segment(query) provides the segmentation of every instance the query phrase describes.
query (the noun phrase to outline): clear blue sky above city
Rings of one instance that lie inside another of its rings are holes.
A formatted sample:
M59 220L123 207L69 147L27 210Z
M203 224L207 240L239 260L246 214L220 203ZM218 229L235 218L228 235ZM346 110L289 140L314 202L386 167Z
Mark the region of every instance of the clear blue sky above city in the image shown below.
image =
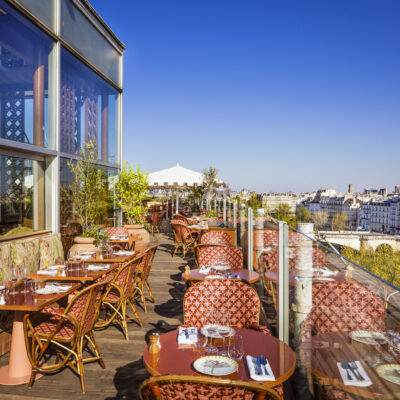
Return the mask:
M399 167L400 131L400 0L269 1L265 0L155 0L127 1L91 0L93 6L127 47L124 57L124 159L150 172L180 164L190 169L199 170L211 166L218 168L220 177L234 189L246 188L258 191L310 191L323 187L345 191L349 182L359 191L367 187L392 187L400 184Z

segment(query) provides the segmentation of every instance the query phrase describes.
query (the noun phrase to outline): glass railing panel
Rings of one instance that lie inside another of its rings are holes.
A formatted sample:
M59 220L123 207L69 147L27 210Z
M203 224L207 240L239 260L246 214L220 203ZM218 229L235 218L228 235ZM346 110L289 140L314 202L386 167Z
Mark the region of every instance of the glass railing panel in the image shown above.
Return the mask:
M400 334L398 330L399 323L400 289L391 283L372 273L362 266L353 262L327 243L321 243L316 240L312 224L298 224L297 229L290 229L288 237L289 306L287 310L289 317L290 344L297 354L297 369L291 381L295 397L304 399L316 397L317 392L324 398L331 398L332 392L338 398L399 398L400 386L394 382L400 383L400 375L397 371L400 367ZM390 257L386 257L383 262L391 263Z

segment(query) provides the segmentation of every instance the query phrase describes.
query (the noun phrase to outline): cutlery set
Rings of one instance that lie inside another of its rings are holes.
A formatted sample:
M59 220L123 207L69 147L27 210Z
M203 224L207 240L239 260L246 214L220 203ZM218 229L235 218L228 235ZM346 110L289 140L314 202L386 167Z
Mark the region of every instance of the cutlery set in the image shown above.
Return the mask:
M264 356L262 354L261 356L257 358L255 357L252 358L255 370L256 375L270 375L267 368L268 362Z
M365 381L365 379L358 370L358 366L357 366L356 362L349 362L345 360L342 360L341 363L341 367L346 370L347 374L347 379L349 380L353 380L352 376L350 374L350 370L354 376L356 380L361 381Z

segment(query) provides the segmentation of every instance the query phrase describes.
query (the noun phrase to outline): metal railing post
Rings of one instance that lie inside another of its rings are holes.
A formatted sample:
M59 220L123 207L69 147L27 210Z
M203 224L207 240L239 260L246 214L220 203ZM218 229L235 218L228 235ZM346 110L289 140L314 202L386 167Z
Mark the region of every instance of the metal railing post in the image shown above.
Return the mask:
M235 231L235 246L237 246L237 202L236 199L233 203L233 227Z
M223 201L223 218L225 224L226 222L227 211L226 206L226 198L224 198Z
M247 266L248 270L252 271L253 269L253 209L248 207L248 255Z
M288 226L286 222L279 221L279 262L278 301L278 313L279 339L289 345L289 267L289 257Z

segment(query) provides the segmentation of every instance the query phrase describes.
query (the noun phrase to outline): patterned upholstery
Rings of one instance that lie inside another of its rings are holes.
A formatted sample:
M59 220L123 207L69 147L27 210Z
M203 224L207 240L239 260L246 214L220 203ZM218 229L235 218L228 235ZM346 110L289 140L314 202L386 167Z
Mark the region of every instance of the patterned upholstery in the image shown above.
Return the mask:
M124 227L106 227L105 229L109 237L114 236L124 236L128 237L129 235L129 234L128 230Z
M37 334L43 337L48 337L53 333L56 328L57 323L59 323L61 319L61 316L53 315L51 318L39 324L35 328ZM57 333L54 337L55 340L64 341L70 341L73 339L75 331L73 325L67 321L63 321L62 325L57 329Z
M280 398L276 391L261 384L220 379L203 377L183 376L161 376L157 377L153 377L143 382L139 390L141 400L181 400L185 399L192 400L253 400L257 399L276 400Z
M39 241L36 237L36 239L32 239L22 240L11 243L10 242L12 263L15 270L21 270L24 266L28 266L30 272L37 270L39 265L40 260L39 247Z
M311 311L303 323L302 332L302 336L303 340L307 340L314 333L337 332L348 332L354 330L369 330L384 331L386 322L386 313L383 300L378 295L368 288L362 285L348 282L325 282L313 284L313 305Z
M9 243L3 243L5 244L0 244L0 280L2 283L4 280L4 275L3 270L8 270L8 272L11 272L12 265L11 258L11 247Z
M195 243L197 243L198 236L198 232L189 230L188 226L180 222L176 222L172 219L171 224L174 235L175 245L173 256L178 250L182 246L182 252L185 257L186 251L192 248Z
M174 214L172 219L171 222L172 223L181 223L185 225L188 225L188 222L186 217L182 215L178 214Z
M207 312L213 308L230 315L231 326L237 329L254 327L256 330L259 326L260 304L260 300L255 290L250 286L242 282L228 279L221 280L207 280L197 283L189 288L185 294L183 303L184 313L184 324L188 326L201 327L204 325L204 320L207 315Z
M217 263L222 261L228 263L231 268L236 271L243 269L243 254L241 249L230 246L204 245L201 245L196 247L198 267L213 265Z
M64 252L61 240L61 234L55 234L47 237L40 238L40 269L45 269L50 266L55 264L57 259L64 259Z
M206 232L202 235L200 243L203 244L218 244L230 246L232 244L231 237L227 232L219 231L208 231L210 232Z

